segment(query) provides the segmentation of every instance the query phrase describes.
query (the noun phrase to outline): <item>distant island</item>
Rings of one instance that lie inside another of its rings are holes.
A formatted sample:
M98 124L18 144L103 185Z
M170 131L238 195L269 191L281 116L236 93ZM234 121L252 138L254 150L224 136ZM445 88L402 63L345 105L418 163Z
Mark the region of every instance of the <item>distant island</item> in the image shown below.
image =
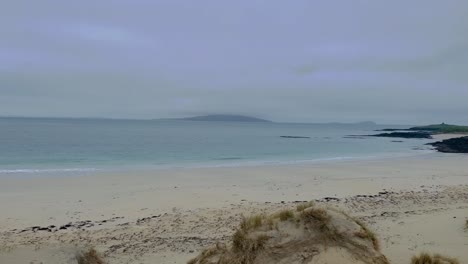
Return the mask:
M468 133L468 126L450 125L451 124L440 123L442 124L438 124L423 126L412 127L408 129L388 129L376 130L379 131L385 131L389 132L396 131L412 131L425 132L434 134L449 133Z
M423 126L410 128L409 130L414 131L425 131L433 133L468 133L468 126L451 125L449 124L442 123L442 124Z
M194 117L180 118L176 120L198 121L204 121L225 122L273 122L271 121L254 117L239 115L206 115L202 116L196 116Z

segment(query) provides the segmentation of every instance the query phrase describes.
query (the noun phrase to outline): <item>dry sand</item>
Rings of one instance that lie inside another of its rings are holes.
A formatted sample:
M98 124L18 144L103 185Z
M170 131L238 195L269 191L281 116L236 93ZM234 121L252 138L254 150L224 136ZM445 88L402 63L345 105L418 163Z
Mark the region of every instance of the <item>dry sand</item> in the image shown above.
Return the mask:
M468 232L463 228L468 217L468 155L430 153L413 157L360 161L346 161L330 163L305 163L290 165L159 170L104 174L100 173L77 177L40 177L34 178L0 177L0 264L33 263L55 264L74 263L72 259L75 249L92 245L105 254L110 263L184 263L204 248L219 241L228 241L243 215L274 211L295 206L298 201L318 200L318 204L339 207L367 223L378 235L382 243L382 250L392 263L408 263L411 256L422 251L436 252L456 257L463 263L468 263Z

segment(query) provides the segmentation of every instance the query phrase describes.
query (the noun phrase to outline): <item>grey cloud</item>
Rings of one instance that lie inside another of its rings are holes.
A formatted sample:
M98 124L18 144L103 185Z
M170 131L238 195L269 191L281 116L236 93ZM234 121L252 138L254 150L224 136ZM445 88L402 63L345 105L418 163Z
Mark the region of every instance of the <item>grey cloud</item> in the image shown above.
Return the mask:
M372 119L379 122L407 123L446 122L467 123L468 76L466 72L468 63L468 19L466 13L468 2L463 0L397 1L385 2L368 0L346 1L217 1L213 0L191 1L168 0L150 1L70 1L47 0L39 1L7 0L0 3L0 115L55 116L87 116L135 118L174 117L196 114L221 113L250 114L281 121L313 122L317 121L356 121Z

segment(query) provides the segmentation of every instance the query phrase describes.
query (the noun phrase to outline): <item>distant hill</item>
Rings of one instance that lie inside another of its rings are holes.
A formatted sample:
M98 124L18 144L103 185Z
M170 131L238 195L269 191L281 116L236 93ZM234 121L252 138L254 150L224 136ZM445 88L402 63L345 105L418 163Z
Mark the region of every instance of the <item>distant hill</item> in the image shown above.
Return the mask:
M208 121L227 122L273 122L268 120L248 116L236 115L206 115L204 116L198 116L178 119L178 120L199 121Z

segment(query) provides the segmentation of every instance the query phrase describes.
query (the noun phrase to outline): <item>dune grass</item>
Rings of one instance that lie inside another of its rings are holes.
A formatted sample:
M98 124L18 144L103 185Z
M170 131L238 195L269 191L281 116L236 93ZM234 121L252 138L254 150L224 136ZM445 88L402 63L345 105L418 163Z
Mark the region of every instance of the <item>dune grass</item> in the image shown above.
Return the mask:
M322 224L328 224L330 220L330 217L325 209L321 208L310 208L312 209L304 210L301 213L301 217L305 220L313 220L318 222Z
M263 222L265 217L262 215L252 215L254 216L247 217L243 217L240 224L240 229L245 231L257 228L261 226Z
M196 258L192 259L187 262L187 264L194 264L198 262L200 260L206 260L220 252L220 250L225 251L227 251L226 250L225 246L221 248L218 243L218 245L215 247L209 248L202 251L200 255Z
M315 202L311 201L309 202L307 202L297 205L296 210L299 212L301 212L308 208L315 206Z
M100 255L94 248L93 248L88 249L88 250L80 252L76 254L76 260L78 264L106 264L106 263Z
M277 217L282 221L286 221L292 218L294 218L294 212L291 210L286 210L288 209L284 210L283 210L278 213Z
M243 218L238 228L233 235L231 243L222 247L212 247L203 251L195 258L187 263L192 264L205 264L209 263L226 264L251 264L256 263L258 257L263 258L271 258L279 260L289 254L295 254L294 252L316 247L322 245L326 249L330 247L338 247L347 249L358 259L366 263L390 264L384 255L376 256L368 253L369 250L373 251L371 242L377 241L375 234L367 229L364 224L360 223L360 230L355 225L356 234L351 233L340 229L343 220L356 221L343 212L340 217L340 212L335 209L317 207L312 203L299 204L296 210L284 209L271 215L261 214ZM290 232L294 233L291 224L295 224L304 230L304 236L298 236L293 243L282 244L281 236L288 237ZM335 217L341 220L335 221Z
M414 256L411 260L411 264L460 264L460 263L457 259L444 256L437 254L431 256L430 254L426 253L422 253L418 256Z
M234 249L240 252L255 252L262 249L264 246L269 237L264 235L256 236L252 237L247 233L241 230L238 230L234 233L233 238L233 249Z
M339 233L334 225L331 225L331 217L328 213L326 209L322 208L308 208L299 214L301 218L306 224L310 224L314 226L321 232L320 236L326 247L330 242L336 242L343 239L343 234Z
M380 250L380 243L375 233L368 228L363 222L355 218L352 219L362 228L362 230L354 235L358 236L358 237L366 239L366 238L371 240L373 244L375 250Z

